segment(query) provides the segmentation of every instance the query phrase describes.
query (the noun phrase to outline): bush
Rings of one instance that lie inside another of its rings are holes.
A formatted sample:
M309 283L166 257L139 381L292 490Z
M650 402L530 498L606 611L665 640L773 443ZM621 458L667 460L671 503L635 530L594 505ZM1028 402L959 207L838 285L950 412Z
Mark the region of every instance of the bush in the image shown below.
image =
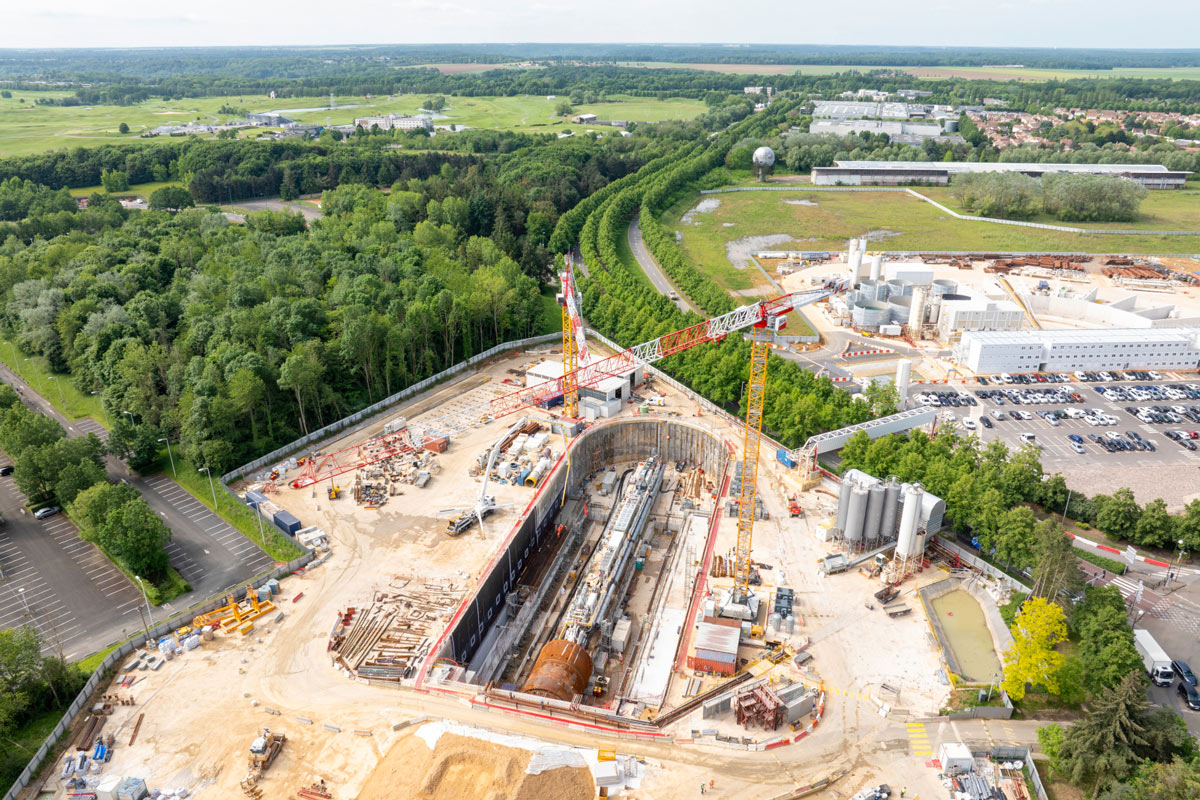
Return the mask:
M1088 551L1077 548L1075 550L1077 556L1083 560L1100 567L1108 571L1118 574L1122 574L1127 570L1127 565L1123 562L1112 559L1092 553Z
M1140 203L1147 196L1147 190L1133 181L1123 178L1109 176L1076 174L1047 174L1042 177L1043 206L1045 211L1064 221L1130 221L1136 219Z

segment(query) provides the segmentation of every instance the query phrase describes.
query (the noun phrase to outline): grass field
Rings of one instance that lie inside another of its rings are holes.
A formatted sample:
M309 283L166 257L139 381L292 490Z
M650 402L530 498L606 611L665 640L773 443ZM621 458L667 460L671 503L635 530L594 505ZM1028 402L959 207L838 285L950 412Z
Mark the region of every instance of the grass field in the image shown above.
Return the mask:
M0 359L61 413L71 420L90 417L111 430L112 424L104 411L99 395L85 395L75 388L70 375L53 373L41 356L29 357L21 351L8 339L0 338Z
M866 236L873 241L871 248L905 251L924 250L961 251L1068 251L1098 253L1200 253L1200 236L1161 236L1150 233L1127 236L1076 234L951 219L933 206L905 194L884 192L842 193L825 192L765 193L720 194L720 206L707 213L694 215L693 224L681 223L680 216L695 205L699 196L693 195L664 214L664 223L683 233L682 246L696 265L727 290L736 292L758 284L756 271L735 269L726 255L726 244L751 236L786 234L793 240L770 247L811 250L841 250L851 237ZM1161 200L1163 219L1183 213L1175 204L1186 201L1185 197ZM1192 191L1178 194L1196 196Z
M129 189L114 194L120 197L137 196L148 200L151 194L157 189L168 186L182 186L178 181L166 181L164 182L152 182L130 185ZM102 186L92 186L80 188L70 189L70 194L74 197L88 197L95 193L106 193Z
M1200 230L1200 187L1176 191L1150 191L1140 207L1140 217L1137 221L1116 223L1106 222L1064 222L1048 214L1040 214L1027 221L1095 229L1188 230ZM959 213L969 214L955 199L951 189L939 187L913 187L916 191Z
M664 69L677 68L737 74L777 75L782 74L825 75L851 71L866 72L876 70L890 70L929 79L965 78L972 79L1045 81L1078 78L1145 78L1200 79L1200 67L1156 68L1116 68L1109 70L1044 69L1001 66L914 67L909 66L834 65L772 64L734 64L647 62L618 62L621 66Z
M167 123L224 122L233 117L217 113L223 105L251 112L280 111L294 121L311 124L351 124L356 117L391 113L414 114L420 109L428 95L400 95L393 97L336 97L336 108L328 109L328 97L274 99L250 95L168 101L154 100L132 106L76 106L68 107L36 105L37 97L59 97L65 93L14 91L12 98L0 98L0 156L27 154L62 148L121 143L150 143L164 141L167 137L139 138L140 133ZM558 100L540 96L512 97L450 97L438 124L488 129L557 132L569 129L581 132L587 128L553 116ZM678 98L659 101L652 98L613 96L610 102L579 106L574 113L595 113L601 120L616 119L653 122L671 119L692 119L707 109L701 101ZM130 127L129 135L117 132L122 121ZM252 131L243 131L242 136L255 135Z

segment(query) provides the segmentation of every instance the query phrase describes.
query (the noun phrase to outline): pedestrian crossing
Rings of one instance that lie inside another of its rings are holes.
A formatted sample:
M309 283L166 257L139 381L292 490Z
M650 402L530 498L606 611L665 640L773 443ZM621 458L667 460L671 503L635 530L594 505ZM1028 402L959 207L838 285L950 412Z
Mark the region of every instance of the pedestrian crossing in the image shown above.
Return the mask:
M913 756L926 757L931 756L933 752L929 739L929 735L925 727L924 723L906 723L906 728L911 752Z

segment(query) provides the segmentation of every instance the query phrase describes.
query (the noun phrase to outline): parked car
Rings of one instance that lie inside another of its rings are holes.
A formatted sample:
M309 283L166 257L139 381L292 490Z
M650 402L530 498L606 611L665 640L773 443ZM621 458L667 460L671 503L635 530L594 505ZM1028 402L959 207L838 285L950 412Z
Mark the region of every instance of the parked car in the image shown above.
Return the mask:
M1195 686L1182 680L1177 687L1177 691L1189 709L1194 710L1200 710L1200 695Z
M14 471L14 465L4 465L0 467L0 476L6 476L11 475Z
M36 511L34 515L36 519L43 520L55 515L61 511L60 507L56 506L47 506Z
M983 415L980 419L980 423L986 428L990 429L994 427L993 422L987 417Z
M1197 678L1185 661L1181 660L1174 660L1171 664L1172 669L1181 680L1193 686L1197 686Z

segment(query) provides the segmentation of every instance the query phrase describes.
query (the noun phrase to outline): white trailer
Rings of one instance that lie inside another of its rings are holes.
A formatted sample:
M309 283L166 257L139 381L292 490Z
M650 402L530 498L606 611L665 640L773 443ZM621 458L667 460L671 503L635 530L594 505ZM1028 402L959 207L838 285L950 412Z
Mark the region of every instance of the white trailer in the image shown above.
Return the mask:
M1148 630L1142 629L1134 629L1135 646L1142 658L1148 674L1154 684L1161 687L1170 687L1175 680L1170 658L1165 651L1156 641Z

